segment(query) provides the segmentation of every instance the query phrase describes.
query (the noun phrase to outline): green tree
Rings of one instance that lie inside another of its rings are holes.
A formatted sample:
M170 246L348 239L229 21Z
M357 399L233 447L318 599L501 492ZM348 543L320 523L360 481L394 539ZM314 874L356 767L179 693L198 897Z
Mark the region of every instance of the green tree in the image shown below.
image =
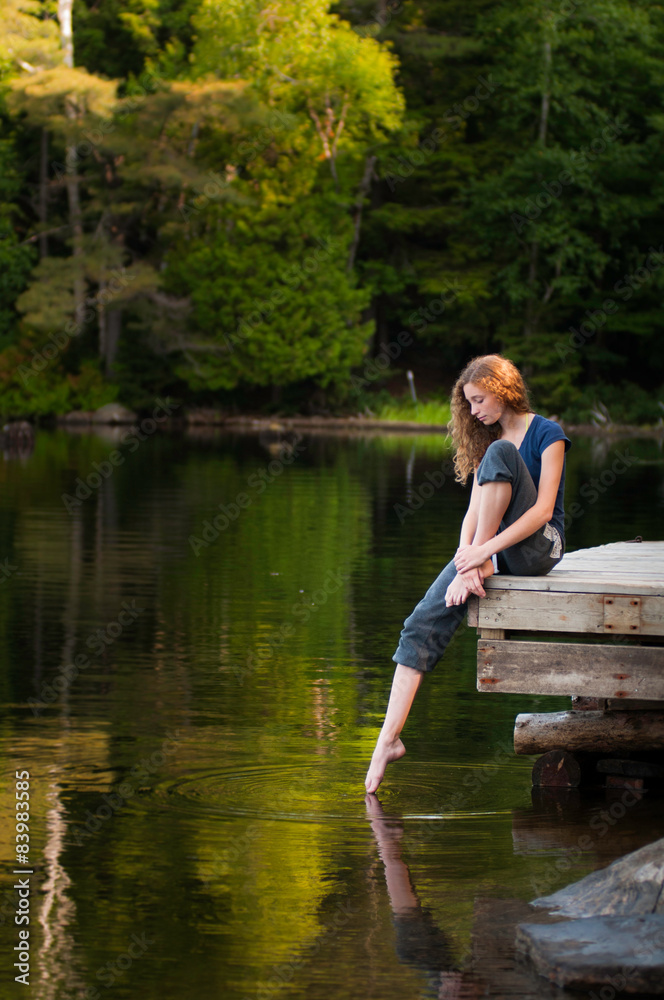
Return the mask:
M197 338L183 345L191 371L179 369L192 385L231 388L241 384L282 386L309 379L322 386L341 385L362 357L372 326L361 318L371 290L358 288L354 263L364 205L373 174L375 150L402 118L403 98L394 84L395 59L373 39L360 37L323 2L276 3L265 9L257 0L236 0L222 7L205 2L193 20L199 37L193 53L194 74L204 79L209 73L245 82L263 108L264 126L244 133L225 154L228 174L237 199L223 203L204 199L192 224L199 238L188 232L168 264L181 295L190 297ZM203 139L198 151L206 153Z
M494 263L487 319L494 324L494 337L529 374L533 384L552 407L564 407L575 401L574 379L582 372L595 380L602 368L622 366L628 358L616 349L628 310L613 320L606 315L588 343L572 341L570 332L612 296L615 276L643 263L661 222L662 204L656 164L661 141L651 125L662 112L661 34L657 29L657 14L648 5L598 1L563 9L555 4L530 1L495 9L481 27L501 79L501 111L493 139L508 153L484 177L471 181L467 190L465 218L473 225L478 241ZM624 301L616 297L616 312Z

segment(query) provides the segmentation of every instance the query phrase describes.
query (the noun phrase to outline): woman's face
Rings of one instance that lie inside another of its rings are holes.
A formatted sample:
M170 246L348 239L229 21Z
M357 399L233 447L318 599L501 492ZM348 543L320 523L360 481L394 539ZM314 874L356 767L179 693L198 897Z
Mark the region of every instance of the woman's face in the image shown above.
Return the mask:
M494 424L500 420L506 408L504 404L493 394L483 389L477 384L470 382L463 387L463 392L470 405L472 415L485 425Z

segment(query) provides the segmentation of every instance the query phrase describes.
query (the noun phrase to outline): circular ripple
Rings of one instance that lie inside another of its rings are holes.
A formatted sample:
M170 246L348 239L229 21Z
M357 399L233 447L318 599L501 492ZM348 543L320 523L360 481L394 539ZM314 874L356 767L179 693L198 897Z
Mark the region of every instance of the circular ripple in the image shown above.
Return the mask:
M156 785L136 803L137 807L149 808L150 802L175 809L221 816L242 816L273 820L366 822L371 808L367 806L363 789L364 774L351 766L327 762L307 765L256 765L233 770L221 769L192 773ZM508 767L485 783L477 782L472 767L449 764L414 764L410 766L401 763L398 770L378 792L382 818L415 821L446 821L458 819L486 817L509 813L514 804L514 775ZM506 806L505 789L511 785L511 802Z

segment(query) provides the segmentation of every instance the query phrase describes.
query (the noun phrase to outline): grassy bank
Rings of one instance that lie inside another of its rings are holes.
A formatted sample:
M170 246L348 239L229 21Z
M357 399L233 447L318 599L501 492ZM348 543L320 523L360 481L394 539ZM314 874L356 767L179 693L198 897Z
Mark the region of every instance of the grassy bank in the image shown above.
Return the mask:
M436 399L415 403L411 400L394 398L390 401L382 401L367 411L367 416L371 415L377 419L392 422L410 422L445 425L449 423L451 415L449 402Z

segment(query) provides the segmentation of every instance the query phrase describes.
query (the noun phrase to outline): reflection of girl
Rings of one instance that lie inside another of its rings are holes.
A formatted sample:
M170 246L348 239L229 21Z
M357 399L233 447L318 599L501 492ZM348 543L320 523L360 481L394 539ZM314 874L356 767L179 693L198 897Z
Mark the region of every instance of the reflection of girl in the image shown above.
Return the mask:
M472 981L454 968L449 942L445 934L438 926L430 910L422 906L414 888L408 867L401 857L400 841L404 831L402 823L386 817L376 795L366 795L365 800L368 815L384 868L387 888L393 913L396 952L400 962L416 967L424 972L438 1000L460 1000L461 996L468 1000L479 995Z
M469 594L485 597L483 583L495 570L518 575L545 575L561 560L564 549L564 506L565 454L571 443L558 424L532 412L521 374L511 362L498 354L475 358L464 368L451 393L452 434L456 450L454 461L458 480L464 484L472 472L474 476L468 511L463 519L458 550L405 622L394 658L397 664L385 719L365 781L367 791L374 792L383 778L387 764L402 757L406 750L399 737L424 673L434 668L465 614Z

